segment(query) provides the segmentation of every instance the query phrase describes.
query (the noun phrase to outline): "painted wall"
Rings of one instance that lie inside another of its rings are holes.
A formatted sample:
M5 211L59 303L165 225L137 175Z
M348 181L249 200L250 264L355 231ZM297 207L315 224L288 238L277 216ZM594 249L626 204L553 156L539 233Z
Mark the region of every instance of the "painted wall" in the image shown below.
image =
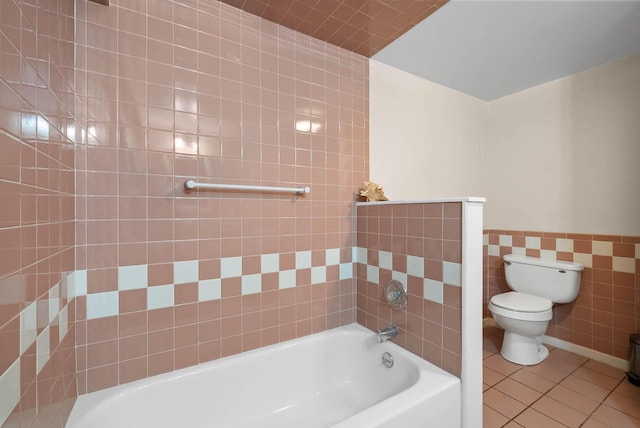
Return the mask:
M462 196L481 196L485 194L482 176L482 158L487 136L487 103L483 101L426 80L376 61L370 61L370 148L371 180L382 185L387 195L393 200L410 200Z
M640 236L640 193L638 189L640 170L637 166L640 152L640 54L563 78L489 103L489 137L487 141L484 173L487 183L485 195L487 199L485 228L492 229L527 230Z
M220 2L117 0L108 8L78 0L78 43L76 68L86 76L77 95L87 115L88 142L77 151L77 269L87 275L86 295L78 296L78 392L84 393L233 354L355 321L355 284L351 251L355 241L355 192L367 176L368 59L255 17ZM184 192L183 182L189 178L212 183L288 186L309 185L312 193L304 197L211 191Z
M80 122L74 107L74 50L73 1L61 0L24 1L2 0L0 4L0 392L0 426L63 426L76 398L74 343L75 305L71 273L74 269L74 145L80 136L76 132Z

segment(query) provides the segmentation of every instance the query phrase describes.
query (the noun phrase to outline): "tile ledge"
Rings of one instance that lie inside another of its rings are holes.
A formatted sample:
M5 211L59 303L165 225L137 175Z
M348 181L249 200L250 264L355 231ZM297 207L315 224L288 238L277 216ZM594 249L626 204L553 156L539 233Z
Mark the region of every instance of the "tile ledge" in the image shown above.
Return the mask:
M463 202L482 203L486 203L486 198L482 197L453 197L449 198L440 198L420 200L411 200L389 201L360 202L356 202L356 206L381 205L408 204L431 203Z

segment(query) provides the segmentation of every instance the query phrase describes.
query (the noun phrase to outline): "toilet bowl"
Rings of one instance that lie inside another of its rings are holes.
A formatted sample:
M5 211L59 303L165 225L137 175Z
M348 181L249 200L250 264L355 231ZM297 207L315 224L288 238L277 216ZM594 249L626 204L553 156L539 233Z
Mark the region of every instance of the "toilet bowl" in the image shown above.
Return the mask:
M542 362L549 354L548 349L542 345L542 338L552 317L552 307L554 303L567 303L574 300L578 294L582 267L579 263L561 262L506 254L504 258L507 283L513 291L496 295L491 298L489 308L497 324L505 330L503 342L500 353L505 359L521 365L533 365Z

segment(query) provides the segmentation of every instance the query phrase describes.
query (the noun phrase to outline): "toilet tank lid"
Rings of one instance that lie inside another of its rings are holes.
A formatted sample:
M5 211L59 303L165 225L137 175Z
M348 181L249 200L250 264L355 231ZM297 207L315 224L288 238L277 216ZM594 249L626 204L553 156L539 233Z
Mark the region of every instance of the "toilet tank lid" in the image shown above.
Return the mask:
M508 292L493 296L490 302L497 306L506 309L521 312L543 312L552 309L552 303L549 299L518 292Z
M585 268L582 264L575 262L561 261L548 259L544 259L511 254L506 254L503 258L505 262L512 262L553 268L560 269L575 271L581 271Z

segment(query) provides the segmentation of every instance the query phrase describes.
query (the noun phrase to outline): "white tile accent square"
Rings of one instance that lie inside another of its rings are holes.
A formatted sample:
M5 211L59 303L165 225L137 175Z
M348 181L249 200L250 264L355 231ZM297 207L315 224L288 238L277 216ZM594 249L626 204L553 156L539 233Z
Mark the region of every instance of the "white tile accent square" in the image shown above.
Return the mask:
M528 249L540 249L541 247L541 238L539 237L532 237L526 236L525 239L525 247Z
M407 256L407 274L410 275L422 278L424 277L424 258L408 255Z
M49 316L49 323L51 323L58 315L60 309L59 288L59 284L57 284L49 290L49 294L48 298L49 308L48 312Z
M312 267L311 270L311 282L313 285L318 284L325 283L326 281L326 266L318 266L316 267Z
M540 250L540 258L543 259L551 260L555 260L557 259L557 255L556 251L552 250Z
M408 281L407 274L402 272L392 271L392 279L399 281L402 285L405 290L407 289L407 283ZM387 284L383 284L381 285L385 285Z
M0 426L4 426L4 423L8 418L20 399L21 387L20 388L21 378L20 357L0 376L0 397L3 397L0 401Z
M254 274L250 275L246 275L242 276L242 285L241 283L242 291L242 295L254 294L261 292L261 274Z
M76 295L76 271L73 271L69 273L70 274L66 277L67 293L67 297L69 300L73 299Z
M443 304L443 298L444 290L442 282L424 278L423 287L423 294L425 299L442 304Z
M148 287L147 292L147 309L150 310L163 308L170 307L174 305L174 287L173 283L168 285L152 286Z
M355 262L363 264L367 264L368 260L367 252L367 248L357 247L356 255L354 259L354 263Z
M443 282L447 284L457 286L461 286L461 265L458 263L449 262L443 261Z
M279 271L279 289L283 289L295 287L297 282L296 277L296 270L288 270L284 271Z
M279 271L279 265L280 257L279 253L275 253L271 254L261 254L261 273L273 273Z
M119 312L119 306L118 291L110 291L112 292L107 292L88 294L86 299L87 311L87 319L94 319L117 315Z
M295 263L296 269L303 269L310 268L312 263L312 258L311 251L300 251L295 253Z
M129 290L146 288L148 285L148 265L142 265L122 266L118 267L118 290Z
M624 272L634 274L636 274L635 269L635 259L631 258L622 257L618 257L614 256L613 259L613 271Z
M379 267L383 269L392 270L392 254L391 252L383 251L379 251Z
M200 302L213 300L217 300L221 298L221 280L217 278L216 279L202 280L198 282L198 301Z
M591 254L581 253L574 253L573 257L574 261L581 264L585 267L591 268L593 266L592 261L592 256Z
M526 256L526 249L521 247L512 247L512 254L516 255L525 256Z
M367 265L367 281L372 283L379 284L379 268L375 266L373 266Z
M483 246L485 246L489 244L489 235L487 234L483 234Z
M34 301L20 313L20 356L35 342L37 335L37 305Z
M39 374L42 369L49 360L50 358L50 329L48 325L39 335L36 340L36 373Z
M492 244L488 245L488 255L491 256L500 256L500 247L497 245L490 245Z
M181 284L198 282L199 276L199 260L194 260L192 261L182 261L174 262L174 284Z
M220 259L221 267L221 278L229 278L238 277L242 276L242 257L228 257Z
M77 270L73 273L75 273L75 296L87 296L87 270Z
M573 252L574 250L574 243L573 239L569 239L559 238L557 239L556 240L556 251L567 252Z
M341 280L353 278L353 263L341 263L339 269L339 279Z
M325 262L327 266L338 265L340 264L340 249L336 248L332 249L326 249L325 256Z
M512 242L512 236L510 235L499 235L499 245L502 246L509 246L509 247L513 245Z
M68 331L68 306L66 306L60 311L59 316L59 334L58 341L61 342L65 337Z
M592 241L592 255L610 256L614 255L613 254L613 243L606 241Z

